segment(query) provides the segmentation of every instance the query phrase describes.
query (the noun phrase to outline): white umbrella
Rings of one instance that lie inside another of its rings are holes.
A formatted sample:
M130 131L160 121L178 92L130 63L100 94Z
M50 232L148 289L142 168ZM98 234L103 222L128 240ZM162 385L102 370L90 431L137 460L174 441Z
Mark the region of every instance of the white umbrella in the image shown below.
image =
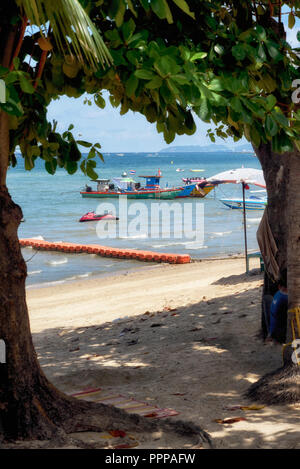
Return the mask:
M245 189L247 184L252 184L266 189L266 184L262 170L251 168L243 168L234 169L222 172L215 175L207 179L207 180L211 182L213 181L217 184L228 183L241 183L243 190L243 207L244 229L245 251L246 267L247 271L247 256L248 258L247 249L247 244L246 221L245 194Z
M245 182L243 183L252 184L266 189L266 183L263 175L263 171L259 169L250 168L246 168L242 167L243 168L234 169L222 172L215 175L207 179L209 181L220 181L220 183L240 183Z

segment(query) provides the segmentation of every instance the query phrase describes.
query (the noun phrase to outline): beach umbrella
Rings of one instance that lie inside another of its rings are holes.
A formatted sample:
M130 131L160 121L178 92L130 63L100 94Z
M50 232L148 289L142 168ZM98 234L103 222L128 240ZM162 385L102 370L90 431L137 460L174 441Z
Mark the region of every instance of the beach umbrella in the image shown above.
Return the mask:
M207 179L209 181L217 185L227 183L242 184L243 198L243 210L244 232L245 255L246 265L246 271L247 269L247 259L248 255L247 242L246 214L245 197L245 190L249 188L248 184L254 185L266 189L266 184L262 170L253 168L245 168L240 168L229 170L219 173Z
M252 184L266 189L266 185L263 173L263 171L259 169L249 168L245 168L240 168L229 170L219 173L206 179L211 182L214 181L218 181L220 184L225 183L239 183Z

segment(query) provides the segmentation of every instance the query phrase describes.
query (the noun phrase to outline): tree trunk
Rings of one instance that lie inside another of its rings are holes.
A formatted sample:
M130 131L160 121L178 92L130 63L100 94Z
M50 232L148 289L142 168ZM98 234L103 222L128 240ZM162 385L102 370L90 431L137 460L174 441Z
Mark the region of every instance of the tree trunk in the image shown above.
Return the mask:
M12 201L5 184L9 146L9 136L6 113L0 112L0 232L0 337L1 345L5 344L5 362L0 354L0 434L5 440L26 439L54 439L60 444L74 444L74 439L66 439L66 433L86 431L124 430L141 434L159 432L162 437L172 439L180 437L182 447L206 444L210 445L210 437L198 427L192 424L181 422L157 422L102 404L82 401L63 394L49 382L40 368L32 340L26 303L25 282L27 274L26 264L21 253L17 232L22 216L21 208ZM100 439L97 447L105 447L106 441ZM90 445L76 442L83 448Z
M268 197L267 213L271 229L278 248L277 262L281 272L287 268L287 281L289 305L289 310L287 320L286 344L289 344L295 339L300 339L300 213L299 181L300 175L300 153L296 151L278 155L272 152L270 145L261 145L261 147L255 150L263 169L267 187ZM245 395L250 398L268 404L293 403L300 401L300 367L295 359L294 349L289 345L284 347L284 362L281 368L266 375L250 387Z
M287 253L288 290L289 302L287 337L287 343L291 342L296 339L300 339L300 198L299 194L300 180L300 152L295 152L289 156L289 171L290 175L289 179L288 198L288 221L287 232L288 236ZM300 360L300 353L299 355L299 362Z

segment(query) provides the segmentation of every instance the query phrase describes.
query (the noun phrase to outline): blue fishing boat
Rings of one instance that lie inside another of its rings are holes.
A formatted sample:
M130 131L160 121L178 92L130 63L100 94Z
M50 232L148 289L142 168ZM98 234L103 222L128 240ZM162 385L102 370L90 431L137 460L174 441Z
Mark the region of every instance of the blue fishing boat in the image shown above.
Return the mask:
M264 210L267 204L267 198L262 198L254 196L250 196L250 197L244 200L243 202L243 198L231 199L227 199L223 198L219 200L226 206L232 209L239 209L243 210L244 206L244 201L245 203L245 209L250 210Z

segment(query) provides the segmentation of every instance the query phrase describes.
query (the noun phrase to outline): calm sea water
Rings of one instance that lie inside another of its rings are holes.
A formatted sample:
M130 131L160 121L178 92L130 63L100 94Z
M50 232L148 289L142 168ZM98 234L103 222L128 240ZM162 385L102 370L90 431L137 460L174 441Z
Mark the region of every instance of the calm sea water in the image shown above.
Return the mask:
M225 196L242 197L241 185L223 185L214 190L203 199L180 199L164 202L168 204L177 203L184 210L183 204L192 204L191 209L193 220L190 231L178 237L180 230L176 230L176 221L171 217L170 237L164 224L157 237L151 236L151 206L161 202L150 200L128 200L128 221L135 230L127 233L117 233L117 238L99 239L96 228L98 222L79 223L79 218L88 211L94 210L102 214L104 207L98 204L110 203L119 216L119 201L115 199L83 199L79 193L86 183L93 185L81 172L71 176L59 169L54 177L45 172L43 162L39 161L31 172L25 172L21 158L17 167L9 170L8 187L13 198L22 208L25 221L19 227L19 238L40 237L50 241L66 241L91 244L92 243L118 247L126 247L163 252L186 253L197 259L235 254L244 252L244 232L242 211L228 209L218 200ZM105 163L99 161L97 170L100 177L109 179L120 176L125 171L129 174L130 170L137 171L132 177L138 182L144 182L138 175L155 174L160 169L163 177L161 181L162 186L182 186L182 177L192 177L198 175L209 177L222 171L240 167L260 168L258 159L249 154L233 153L145 153L105 154ZM143 268L149 264L133 261L104 258L95 255L81 254L70 254L36 251L25 247L22 251L28 267L27 286L67 281L82 278L105 275L117 272ZM247 234L249 250L257 250L256 231L262 215L262 211L247 212ZM193 236L193 230L203 226L203 241ZM203 203L204 217L196 217L196 206ZM204 172L192 172L191 169L204 169ZM185 170L177 173L178 167ZM137 202L142 204L138 210ZM250 190L258 190L254 186Z

